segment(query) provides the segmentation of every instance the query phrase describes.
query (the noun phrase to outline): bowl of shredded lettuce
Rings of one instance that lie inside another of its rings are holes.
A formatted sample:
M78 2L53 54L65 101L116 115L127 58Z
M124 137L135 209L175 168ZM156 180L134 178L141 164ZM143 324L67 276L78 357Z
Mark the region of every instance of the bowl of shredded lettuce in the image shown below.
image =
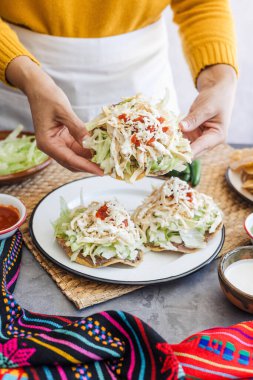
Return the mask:
M20 182L39 172L48 166L52 160L45 154L38 149L36 145L35 135L30 132L23 132L23 126L19 125L14 131L4 130L6 131L0 131L0 185L7 185Z

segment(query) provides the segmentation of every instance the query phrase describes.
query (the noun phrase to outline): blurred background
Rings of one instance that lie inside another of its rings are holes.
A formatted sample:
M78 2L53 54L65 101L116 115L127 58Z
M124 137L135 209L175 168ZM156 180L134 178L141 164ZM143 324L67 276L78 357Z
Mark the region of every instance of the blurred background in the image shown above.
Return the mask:
M252 31L253 13L253 0L230 0L236 27L238 45L238 51L240 74L236 99L235 105L228 137L228 142L233 143L243 143L248 144L253 143L253 35ZM174 78L175 86L177 90L179 103L182 114L186 114L190 106L197 93L195 89L185 60L182 52L179 37L177 30L177 26L171 22L173 15L169 8L164 15L168 21L168 27L170 46L170 56Z

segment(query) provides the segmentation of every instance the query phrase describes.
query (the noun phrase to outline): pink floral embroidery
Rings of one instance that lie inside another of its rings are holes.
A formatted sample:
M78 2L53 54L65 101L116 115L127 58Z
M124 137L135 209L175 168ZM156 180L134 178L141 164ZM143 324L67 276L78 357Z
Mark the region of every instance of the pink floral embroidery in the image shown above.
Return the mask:
M17 338L13 338L8 341L7 342L2 344L0 342L0 367L5 368L10 368L28 366L31 364L28 361L31 356L33 355L36 350L35 348L18 348L18 340Z

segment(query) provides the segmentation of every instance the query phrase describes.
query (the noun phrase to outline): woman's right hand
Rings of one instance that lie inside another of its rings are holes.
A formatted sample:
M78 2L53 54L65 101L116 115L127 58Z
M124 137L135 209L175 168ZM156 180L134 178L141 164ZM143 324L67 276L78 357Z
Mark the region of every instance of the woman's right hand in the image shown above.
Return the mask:
M83 138L88 134L83 122L79 119L72 109L68 99L64 93L46 73L27 57L21 56L11 61L6 70L6 78L11 84L20 89L27 95L31 110L35 131L37 144L38 148L53 158L63 166L72 171L83 171L100 175L103 175L103 171L95 164L87 160L91 157L90 151L83 148L82 145Z

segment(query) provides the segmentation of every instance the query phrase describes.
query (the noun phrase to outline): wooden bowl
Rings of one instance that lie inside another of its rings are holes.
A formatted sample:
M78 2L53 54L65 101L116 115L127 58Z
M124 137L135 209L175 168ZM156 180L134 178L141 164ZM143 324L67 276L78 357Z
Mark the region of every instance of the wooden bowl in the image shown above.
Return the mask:
M32 167L28 169L14 173L6 175L0 175L0 186L6 185L10 185L12 184L21 182L45 169L52 161L52 160L49 156L47 159L38 165ZM5 131L0 131L0 140L2 140L6 138L11 132L10 130L3 130ZM31 132L22 132L21 131L20 136L24 135L29 136L33 136L35 135Z
M253 259L253 246L246 246L244 247L239 247L225 254L220 260L218 268L218 275L221 288L229 301L242 310L253 314L253 296L242 291L236 287L229 281L225 275L225 270L233 263L237 261L242 260Z

